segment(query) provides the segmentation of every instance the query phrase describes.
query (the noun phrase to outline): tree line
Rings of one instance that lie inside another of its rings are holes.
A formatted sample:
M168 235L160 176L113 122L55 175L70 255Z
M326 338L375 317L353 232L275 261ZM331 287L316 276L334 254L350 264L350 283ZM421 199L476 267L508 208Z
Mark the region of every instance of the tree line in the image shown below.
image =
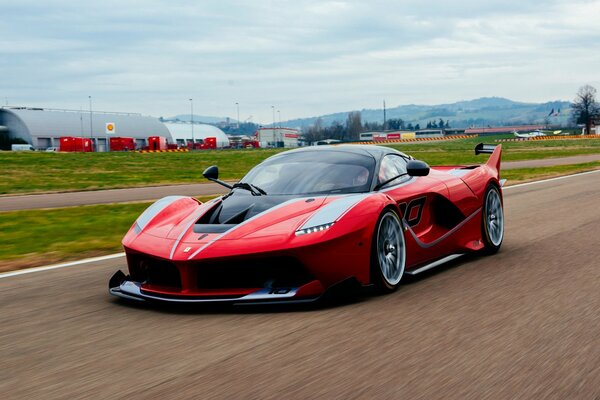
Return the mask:
M585 125L585 133L590 134L592 133L591 129L593 124L600 124L600 106L596 99L596 89L590 85L583 85L578 91L571 107L571 118L573 123Z
M385 124L377 122L362 122L359 110L349 113L345 122L334 121L330 126L324 126L321 118L318 118L313 125L302 130L305 141L311 144L319 140L326 139L334 139L344 141L352 141L359 140L360 133L374 131L397 130L421 130L420 124L407 123L400 118L386 120ZM600 124L600 106L596 99L597 92L595 88L589 85L584 85L578 91L571 107L571 122L575 124L581 124L585 125L585 130L587 134L592 133L592 125L596 124ZM441 117L438 121L432 120L427 123L426 129L450 129L450 124L449 120L444 121Z
M414 125L399 118L386 119L385 124L378 122L362 122L361 114L358 110L349 113L345 122L334 121L331 125L325 127L321 118L317 118L314 124L308 127L303 129L303 136L306 142L310 144L323 139L334 139L342 141L357 141L360 137L360 133L367 132L374 132L402 130L418 130L422 129L419 123ZM432 120L427 123L426 129L446 129L450 128L450 122L441 119L438 121Z

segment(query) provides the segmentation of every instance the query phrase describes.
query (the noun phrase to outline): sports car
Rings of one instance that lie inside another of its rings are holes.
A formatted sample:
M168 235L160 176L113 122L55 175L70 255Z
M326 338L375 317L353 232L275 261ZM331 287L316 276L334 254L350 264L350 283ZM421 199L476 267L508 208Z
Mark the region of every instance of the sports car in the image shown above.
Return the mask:
M118 271L109 281L109 293L123 298L140 301L258 303L315 301L339 284L352 282L362 287L373 287L382 292L395 291L404 276L417 274L468 253L494 253L501 247L504 234L502 184L500 178L501 146L478 144L474 152L491 154L485 164L431 167L425 163L392 148L369 145L318 146L287 151L272 156L250 170L239 182L232 185L219 179L217 166L206 168L203 176L228 188L227 194L204 203L192 197L169 196L157 201L139 216L122 241L127 258L128 274Z

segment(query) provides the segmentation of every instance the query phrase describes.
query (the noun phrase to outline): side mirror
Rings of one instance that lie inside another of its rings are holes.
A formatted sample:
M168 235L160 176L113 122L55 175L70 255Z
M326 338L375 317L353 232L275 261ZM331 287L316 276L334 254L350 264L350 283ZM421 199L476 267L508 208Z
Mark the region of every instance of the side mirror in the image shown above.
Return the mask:
M217 165L213 165L204 170L203 175L205 178L209 180L217 183L229 189L233 189L233 186L229 184L218 179L218 177L219 173Z
M419 160L410 160L407 164L407 172L409 176L426 176L430 173L430 168L427 163L424 162Z
M203 175L206 179L213 180L214 180L218 179L219 171L217 166L215 165L209 167L204 170Z

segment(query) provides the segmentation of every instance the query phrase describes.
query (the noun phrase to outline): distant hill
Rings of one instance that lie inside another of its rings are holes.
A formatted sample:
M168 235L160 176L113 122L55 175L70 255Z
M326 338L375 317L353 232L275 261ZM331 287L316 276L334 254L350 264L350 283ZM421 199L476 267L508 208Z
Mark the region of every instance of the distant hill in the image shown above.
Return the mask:
M448 121L453 128L465 128L472 127L548 123L552 125L567 125L570 115L570 102L557 100L543 103L530 103L518 102L499 97L486 97L477 99L437 105L403 105L386 109L386 119L402 118L406 123L419 124L423 129L429 121L437 121L441 119ZM361 111L362 122L383 122L383 108L378 109L370 109L354 110L304 118L282 121L283 125L295 128L303 128L313 125L317 119L321 117L322 125L328 126L335 122L345 123L348 114L352 111ZM221 126L226 121L228 117L221 117L194 115L194 121ZM181 114L172 117L164 118L165 121L177 121L190 122L190 114ZM548 116L552 110L559 115ZM230 118L230 123L234 124L236 119Z
M403 105L386 109L386 119L402 118L406 123L419 124L424 128L428 121L438 121L442 119L450 122L450 126L454 128L466 128L472 126L494 126L537 123L548 123L554 125L562 125L568 123L570 108L570 102L564 101L552 101L544 103L530 103L516 102L505 98L495 97L486 97L477 99L438 105ZM336 122L345 123L349 111L319 116L290 120L283 123L290 127L302 128L314 124L317 118L321 118L323 125L327 126ZM363 122L383 122L383 109L364 109L360 111ZM560 110L558 115L548 116L553 109L556 114Z

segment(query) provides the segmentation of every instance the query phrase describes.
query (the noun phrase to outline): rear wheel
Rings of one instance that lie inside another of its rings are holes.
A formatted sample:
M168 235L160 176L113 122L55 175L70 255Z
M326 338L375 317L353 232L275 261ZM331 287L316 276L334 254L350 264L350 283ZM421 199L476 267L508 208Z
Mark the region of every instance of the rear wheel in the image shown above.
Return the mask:
M390 292L396 290L404 272L406 256L406 250L404 236L401 223L397 213L390 209L386 209L379 218L375 231L372 248L372 253L371 270L373 283L383 292Z
M498 251L502 243L504 235L504 218L503 207L499 190L496 186L491 185L487 188L484 200L482 222L482 237L484 244L484 253L492 254Z

